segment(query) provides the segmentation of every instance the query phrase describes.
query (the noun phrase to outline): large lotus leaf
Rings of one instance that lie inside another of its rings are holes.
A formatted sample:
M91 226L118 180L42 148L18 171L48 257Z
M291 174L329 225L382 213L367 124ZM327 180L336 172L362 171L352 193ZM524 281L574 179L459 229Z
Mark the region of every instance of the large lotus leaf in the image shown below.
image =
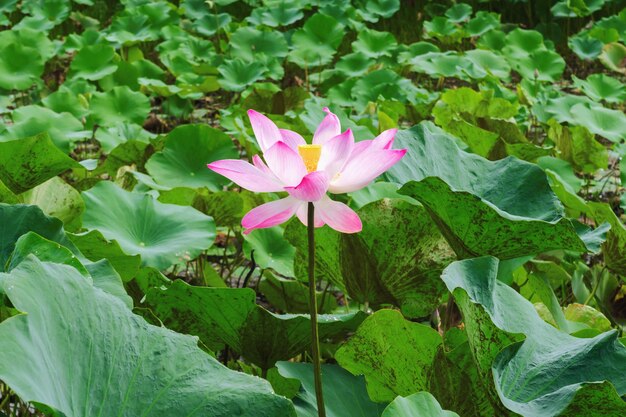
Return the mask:
M590 61L596 59L602 52L604 44L599 40L586 36L575 36L569 38L568 45L573 52L581 59Z
M89 80L98 80L108 75L112 74L117 70L117 66L113 61L115 50L111 46L103 44L96 44L83 47L75 56L70 66L70 77L75 78L81 78Z
M605 44L598 59L608 68L619 73L626 74L626 67L625 63L626 59L626 46L620 43L616 42Z
M404 314L411 317L418 317L430 314L440 301L443 294L439 278L440 271L454 256L452 251L423 208L401 200L385 200L366 205L358 211L364 225L361 234L340 234L340 249L341 271L348 294L354 299L362 303L378 304L391 303L400 306Z
M263 31L250 27L241 27L230 36L229 43L231 50L231 56L235 58L240 58L249 62L259 59L259 55L270 57L283 58L287 55L288 51L287 43L283 35L277 31Z
M502 51L512 68L516 70L522 77L533 80L554 82L560 77L565 67L565 62L561 56L557 53L547 49L543 42L543 37L539 32L532 30L524 30L519 28L507 33L505 42L506 44Z
M315 229L315 272L317 281L330 283L340 289L345 290L345 286L341 270L340 239L340 233L328 227ZM294 269L295 277L304 282L308 280L307 270L308 260L308 242L306 229L299 220L293 219L287 225L285 229L284 236L296 249L294 260Z
M49 180L27 191L20 196L23 203L35 205L39 206L47 215L58 218L63 221L66 230L70 231L74 231L80 228L80 217L84 209L84 204L78 191L59 177L54 177Z
M257 61L245 61L241 59L232 59L224 62L218 69L221 76L219 80L220 85L225 89L229 91L241 91L251 84L262 78L265 71L265 66L261 63Z
M164 269L175 263L193 259L212 245L215 235L215 226L212 218L203 214L192 208L160 203L150 196L125 191L111 182L101 181L92 188L82 193L86 208L83 218L83 226L89 230L98 229L108 240L116 240L124 251L130 255L141 255L143 265Z
M86 258L94 262L103 259L107 259L125 282L130 281L139 271L141 260L139 255L130 256L124 253L118 243L114 240L109 241L97 230L93 230L89 232L78 234L68 234L68 237Z
M434 360L432 370L429 376L429 390L445 408L452 410L464 416L498 417L484 386L490 380L485 380L475 364L473 355L466 331L453 327L444 334L443 342Z
M58 219L45 215L39 207L35 206L19 204L16 205L0 204L0 223L3 227L0 237L0 271L4 271L6 263L15 247L15 244L19 237L31 231L47 239L58 243L68 248L75 254L79 254L78 250L66 237L62 222Z
M13 124L8 126L5 138L11 140L25 138L38 135L47 132L53 142L58 148L67 153L71 150L74 142L87 138L91 136L91 132L83 130L83 124L77 119L69 113L57 113L47 108L35 105L30 105L17 108L12 114Z
M575 125L580 125L585 126L588 130L613 142L618 142L626 140L626 115L621 111L609 109L601 106L588 106L584 104L577 104L569 110L572 117L571 123Z
M617 103L623 103L626 99L626 86L617 79L604 74L592 74L585 80L580 79L573 75L572 78L574 85L585 93L590 98L597 101L605 100L606 102Z
M485 255L493 255L505 260L560 249L566 249L578 252L596 251L593 243L589 240L583 241L583 236L579 236L572 222L565 218L551 222L532 218L521 217L502 211L492 204L466 191L455 191L440 178L429 177L419 182L415 181L405 184L399 191L421 202L426 208L440 228L442 232L459 257L473 257Z
M471 150L478 155L492 159L499 159L505 156L503 152L503 144L520 145L530 145L515 123L509 120L518 113L517 106L502 98L494 97L492 91L478 92L466 87L456 89L447 91L443 94L433 110L436 123L447 131L458 137L468 144Z
M551 120L547 123L550 127L548 132L548 136L555 144L557 149L560 153L559 157L571 163L576 170L588 173L593 173L599 169L606 169L608 165L608 153L606 147L597 141L592 133L584 126L573 126L570 128L560 125L555 120Z
M6 320L0 324L0 377L24 400L43 405L69 417L90 415L147 416L198 415L229 416L235 415L262 416L294 416L293 407L285 398L273 394L269 385L260 379L228 370L197 347L197 339L151 325L132 313L120 300L95 287L76 270L68 266L41 262L31 257L0 279L4 291L17 309L25 313Z
M357 9L358 11L363 17L365 19L371 22L377 22L380 17L385 18L389 18L395 14L400 8L400 0L367 0L365 7Z
M489 50L476 49L467 51L466 52L464 57L474 64L473 71L466 69L473 79L480 79L484 78L489 74L503 80L509 80L511 68L507 62L501 58L501 56Z
M400 76L395 72L387 69L380 69L372 72L357 80L352 89L351 94L356 102L355 104L361 108L365 108L369 102L377 102L380 98L388 100L393 100L401 102L406 102L408 98L412 96L413 93L417 93L417 88L407 79Z
M271 2L267 7L255 7L252 11L252 13L248 19L252 23L256 25L262 24L270 27L285 26L289 25L303 18L304 14L300 3L296 0L287 1L284 0L276 2Z
M318 279L325 278L346 288L347 293L356 301L373 305L392 304L400 306L404 314L411 317L420 317L429 314L439 303L443 294L439 275L441 270L455 256L424 208L398 199L386 199L369 204L357 211L364 225L362 233L350 235L336 233L323 229L316 231L316 271ZM285 236L297 248L294 262L296 277L304 279L308 260L305 228L287 225Z
M395 38L390 32L382 32L365 28L365 29L359 32L357 40L352 43L353 50L356 52L360 52L369 58L380 58L384 56L391 56L392 51L398 45Z
M553 194L543 171L535 165L513 158L496 161L489 161L474 154L462 151L455 143L455 138L428 122L423 122L408 130L400 130L396 136L397 147L409 149L407 154L387 172L386 177L397 184L404 184L411 180L418 181L430 177L439 177L455 190L470 192L506 212L517 216L552 221L560 219L563 214L563 208L557 197Z
M129 123L122 123L117 125L108 127L101 127L95 132L95 137L101 145L103 150L108 154L121 144L125 143L132 140L148 143L155 135L147 131L137 124Z
M224 133L207 125L193 124L178 127L170 132L165 140L163 150L154 154L147 162L145 166L149 174L160 184L170 187L206 187L213 191L220 191L224 185L228 184L229 180L207 169L207 164L216 160L229 159L235 159L239 156L230 137Z
M87 103L79 98L78 94L74 93L70 89L63 85L58 90L42 99L42 101L46 107L57 113L61 113L66 112L71 114L75 117L79 119L89 113L86 107Z
M435 398L429 392L419 392L407 397L398 397L387 406L381 417L459 417L459 415L451 411L443 410Z
M429 76L437 78L442 77L450 77L463 78L463 69L469 61L453 51L442 52L434 51L418 55L410 61L412 69L417 72L429 74Z
M94 94L90 104L91 112L95 122L103 126L114 126L123 123L134 123L142 125L150 110L150 100L143 94L132 91L128 86L118 86L108 91Z
M512 288L497 280L499 261L491 256L452 263L444 272L442 278L459 304L476 358L482 358L482 366L488 365L490 361L496 388L500 399L508 409L525 416L593 416L622 415L626 410L626 404L618 397L626 392L626 382L623 377L626 367L626 347L619 342L616 331L606 332L592 338L577 338L559 330L542 320L532 304ZM511 335L525 335L525 340L510 345Z
M460 150L451 138L429 123L423 123L409 130L400 132L396 137L396 142L399 147L408 149L407 155L386 174L388 178L405 186L399 191L423 203L459 257L471 257L489 254L503 258L512 258L557 249L569 249L581 252L594 249L591 242L583 242L571 222L563 217L563 208L557 197L551 190L545 174L538 166L511 157L493 162Z
M44 133L32 137L4 142L0 142L0 179L13 193L22 193L69 169L80 167L78 163L58 149L52 142L48 134Z
M271 305L279 311L289 313L296 313L304 314L309 313L309 291L308 286L297 280L277 277L266 271L258 285L258 289L265 297ZM319 313L328 313L333 311L338 307L337 302L333 294L328 291L316 291L318 310Z
M428 377L442 339L437 331L425 325L408 321L396 310L379 310L363 322L352 337L335 354L336 361L344 368L356 375L364 374L366 380L369 397L376 402L390 402L397 396L407 396L416 392L428 389Z
M238 352L250 361L264 369L272 368L276 361L293 358L311 346L310 320L307 315L296 315L292 314L280 315L272 313L256 304L256 294L253 289L239 288L192 287L179 279L166 289L152 288L145 298L153 313L169 327L184 333L197 335L210 349L218 349L224 344ZM365 318L365 313L359 312L341 315L322 315L318 317L320 340L354 331Z
M80 260L67 248L57 243L46 239L33 232L28 232L17 240L16 245L6 269L8 273L23 261L27 260L29 255L34 255L41 261L68 265L79 271L82 275L93 279L93 285L115 296L119 299L127 306L129 310L133 308L133 301L127 294L119 275L107 260L101 260L95 263L87 260Z
M247 258L251 260L252 254L257 265L263 269L270 268L282 275L290 277L294 276L293 266L294 262L295 248L283 237L284 229L277 227L253 230L250 234L244 236L245 241L243 247L244 252Z
M291 40L292 44L292 50L289 55L289 60L293 62L302 68L310 68L328 64L331 60L343 38L344 34L343 25L334 18L325 14L317 13L310 17L305 23L302 28L293 33Z
M0 87L9 90L24 90L30 87L42 75L44 67L44 62L41 58L37 49L18 44L9 44L1 47L0 52ZM32 59L36 57L40 59Z
M587 202L588 212L590 216L598 223L603 222L607 222L611 225L611 229L607 234L607 238L602 248L602 253L606 267L618 274L626 274L626 228L620 219L615 214L610 205L605 203Z
M28 88L37 81L43 72L45 62L55 53L51 42L44 31L36 30L25 28L18 30L14 29L12 30L6 30L0 33L0 88L11 90L23 90Z
M337 365L322 365L322 382L325 408L327 417L379 417L385 408L385 404L376 403L370 400L367 393L363 377L358 377L351 374ZM277 367L280 374L284 377L298 380L301 384L299 393L293 400L298 417L314 417L318 415L312 365L303 363L278 362Z

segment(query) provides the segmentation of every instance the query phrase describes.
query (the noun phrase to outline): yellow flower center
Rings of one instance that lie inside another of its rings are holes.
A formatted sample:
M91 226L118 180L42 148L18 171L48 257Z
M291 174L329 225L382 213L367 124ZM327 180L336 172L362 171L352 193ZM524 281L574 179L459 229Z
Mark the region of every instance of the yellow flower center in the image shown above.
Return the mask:
M317 166L321 155L321 145L305 145L298 145L298 151L309 173L317 170Z

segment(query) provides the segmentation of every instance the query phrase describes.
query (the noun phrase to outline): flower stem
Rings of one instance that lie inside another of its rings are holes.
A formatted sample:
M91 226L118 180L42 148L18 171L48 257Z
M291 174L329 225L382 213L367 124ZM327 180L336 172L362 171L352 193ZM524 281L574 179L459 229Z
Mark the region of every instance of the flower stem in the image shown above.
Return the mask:
M319 341L317 317L316 285L315 274L315 245L314 232L315 228L314 221L314 204L309 201L307 213L308 245L308 268L309 290L309 305L311 325L312 345L314 376L317 405L318 413L318 417L324 417L326 416L323 398L321 372L321 362Z

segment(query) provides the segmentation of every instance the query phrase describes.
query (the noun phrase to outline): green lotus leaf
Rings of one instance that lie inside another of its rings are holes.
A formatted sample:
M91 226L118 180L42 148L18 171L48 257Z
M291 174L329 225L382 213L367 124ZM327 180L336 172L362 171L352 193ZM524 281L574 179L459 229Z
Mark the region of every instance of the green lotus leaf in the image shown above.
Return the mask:
M111 265L108 260L102 260L94 263L76 255L67 248L57 243L46 239L33 232L28 232L20 237L17 241L9 263L7 267L7 272L9 272L18 266L21 262L29 259L29 255L33 255L43 262L49 262L68 265L76 269L82 275L93 280L93 285L98 288L116 297L124 303L130 311L133 307L133 300L127 295L119 275Z
M506 151L523 151L525 150L507 148L507 145L532 146L511 119L518 113L518 107L505 99L493 96L493 92L489 91L478 92L466 87L445 91L433 110L436 123L465 142L474 153L492 159L499 159L506 156Z
M386 19L392 17L400 8L400 0L368 0L363 8L359 8L358 11L363 17L366 20L370 22L377 22L379 19L381 17Z
M201 341L211 349L219 349L225 344L244 356L248 360L266 370L274 366L275 361L291 359L309 348L311 343L310 320L307 315L296 315L292 314L280 315L269 312L255 303L256 297L254 290L247 288L229 288L193 287L180 280L173 282L167 289L155 288L148 291L146 300L152 312L167 326L178 331L199 336ZM320 340L354 331L365 318L366 314L362 312L338 315L320 315L318 319Z
M284 58L288 52L287 42L282 34L277 31L263 31L250 27L241 27L230 36L229 42L231 50L231 56L234 58L239 58L245 61L251 62L257 60L261 57Z
M99 93L95 93L92 98L90 104L90 108L92 116L95 122L102 126L115 126L122 123L133 123L142 125L150 110L150 100L141 93L135 92L126 86L118 86L106 92Z
M599 57L599 60L608 68L614 71L626 74L626 46L620 43L615 42L604 45L602 52Z
M7 128L5 139L11 140L35 136L47 132L56 147L67 153L73 148L74 142L82 140L90 136L91 132L83 130L83 124L69 113L57 113L46 108L34 105L19 107L12 113L13 124Z
M81 167L78 163L58 149L52 142L48 134L43 133L32 137L4 142L0 142L0 180L13 192L18 194L28 190L70 169Z
M5 46L0 47L0 87L9 90L25 90L34 84L43 73L44 65L44 60L32 60L39 54L37 49L17 44L10 44Z
M232 20L232 16L227 13L220 13L216 15L212 13L210 15L204 16L198 20L194 21L192 26L196 32L204 36L214 36L220 29L224 29L230 24Z
M264 2L268 7L257 7L252 10L252 13L248 19L253 25L264 25L272 27L285 26L290 25L305 17L300 3L296 0L292 0L290 1L278 1Z
M400 306L404 314L410 317L421 317L430 313L439 303L443 294L438 276L441 268L453 258L453 253L423 208L401 200L382 200L368 205L357 211L364 225L362 233L351 235L340 234L330 230L318 229L316 243L316 271L319 279L325 279L342 288L356 301L373 305L392 304ZM308 261L305 228L294 221L287 226L285 236L296 248L294 266L296 277L303 279L307 276L305 268ZM385 238L392 235L394 239Z
M563 207L550 188L544 172L537 166L511 157L493 162L460 150L452 138L427 121L406 131L400 131L396 137L397 146L408 149L408 154L385 174L388 179L399 184L405 184L399 192L421 201L459 257L472 257L490 254L505 259L534 254L556 249L567 249L583 252L595 249L591 241L584 242L585 236L579 237L573 224L563 217ZM438 162L440 158L445 158L446 164ZM598 228L598 233L606 231Z
M305 23L302 28L293 33L291 40L292 44L292 49L288 57L289 60L302 68L308 68L320 66L328 64L331 60L343 38L344 34L343 26L333 17L318 13L310 17Z
M88 109L86 108L86 104L78 95L74 93L65 86L61 86L58 90L42 99L42 101L47 108L57 113L61 113L66 112L72 114L75 118L80 119L88 113Z
M41 262L32 256L0 280L3 290L18 310L26 313L6 320L0 324L0 377L23 399L68 416L88 415L167 416L180 413L189 415L196 413L224 416L240 415L295 416L292 405L284 398L273 394L270 385L259 379L228 370L197 347L197 339L151 325L135 315L117 298L97 288L74 268L68 266ZM32 375L37 375L38 381L47 383L33 383ZM42 368L39 361L49 364Z
M445 16L453 23L457 23L469 20L471 16L472 12L472 7L465 3L457 3L451 7L445 12Z
M459 417L459 415L451 411L443 410L435 398L429 392L419 392L406 397L398 397L387 406L381 417Z
M417 94L417 88L407 79L400 76L395 72L387 69L382 69L371 72L358 80L352 89L351 93L355 100L357 108L365 108L369 102L376 102L381 97L387 100L396 100L400 102L405 102L410 98Z
M407 45L400 44L398 47L399 52L398 57L398 61L403 64L408 65L414 57L425 54L431 52L440 52L439 48L435 45L429 42L422 41Z
M560 153L559 157L571 163L577 171L592 173L599 169L605 169L608 165L608 153L606 148L600 143L596 141L593 134L583 126L575 126L568 128L560 125L553 120L548 123L550 127L548 132L548 136L555 144Z
M618 415L626 411L626 404L618 397L626 392L626 384L622 378L626 356L626 347L619 342L615 331L606 332L592 338L577 338L555 328L541 319L531 303L510 287L497 279L499 261L491 256L452 263L444 272L442 278L454 296L463 314L465 324L478 366L489 373L493 372L493 379L499 398L508 409L524 416L557 416ZM509 344L521 335L525 336L525 340Z
M374 63L368 56L361 52L355 52L353 53L342 56L335 67L339 71L343 73L348 76L355 77L363 75L368 72L369 67Z
M357 377L336 365L322 365L322 382L326 415L330 417L379 417L383 411L386 405L373 402L368 397L363 377ZM313 374L312 364L285 362L277 362L278 372L284 377L298 380L301 384L299 392L293 400L298 417L313 417L318 415Z
M40 79L44 69L44 63L54 55L54 49L51 42L43 31L26 28L18 29L14 28L11 30L6 30L0 33L0 87L9 90L23 90L28 88Z
M31 15L34 19L46 21L49 21L55 24L59 24L65 20L69 15L70 11L70 3L66 0L37 0L26 3L22 8L23 13Z
M63 222L66 230L73 231L80 229L80 217L84 209L84 204L78 191L59 177L53 177L45 182L23 193L20 197L23 203L35 205L39 206L47 215L58 218Z
M569 122L573 124L585 126L589 131L605 138L613 142L619 142L626 139L626 115L621 111L609 109L596 105L591 107L581 103L573 106L570 110L571 118Z
M92 231L78 234L68 234L67 237L80 251L85 258L91 261L96 262L104 259L108 260L120 276L124 282L130 281L139 271L141 260L139 255L132 256L125 254L119 244L114 240L107 240L97 229Z
M457 26L451 21L445 17L441 16L437 16L431 20L424 21L423 27L425 32L428 37L438 38L443 40L451 37L455 35L460 35L460 32Z
M265 296L272 306L282 312L290 313L303 314L309 313L309 291L308 286L296 280L277 277L272 274L265 271L258 287L262 294ZM316 291L316 297L318 305L318 312L322 314L334 311L338 306L335 297L327 291Z
M366 29L359 32L357 40L352 43L352 47L355 52L359 52L370 58L379 58L385 56L391 56L392 51L398 45L395 38L390 32L382 32L370 29Z
M505 39L506 45L502 50L512 68L519 73L522 77L533 80L553 82L557 80L562 74L565 67L565 62L559 54L551 50L547 49L543 42L543 37L539 32L530 30L524 30L518 28L507 34Z
M500 17L498 14L482 11L478 11L475 16L465 26L465 31L471 36L481 36L491 31L500 27Z
M571 303L564 310L564 315L567 320L576 323L580 323L592 329L598 330L600 333L609 331L612 329L610 321L606 317L606 316L591 306L577 303Z
M294 276L293 266L294 262L295 249L283 236L284 231L280 226L271 228L255 230L251 233L244 236L244 242L243 249L247 258L250 259L253 252L255 262L261 268L271 268L279 274L290 277Z
M588 16L601 9L606 2L606 0L576 0L572 1L562 0L553 5L550 12L556 17L565 17L569 18L576 17L583 17Z
M452 77L463 78L463 68L467 65L467 61L455 52L449 51L447 52L429 52L416 56L410 61L412 69L417 72L424 73L436 78L443 77Z
M115 54L114 48L108 45L102 44L84 46L75 56L70 66L70 77L86 79L91 81L101 79L113 73L117 70L117 66L113 61Z
M375 402L391 402L397 395L406 396L428 388L428 381L435 356L442 342L441 336L433 328L404 319L398 311L390 310L379 310L364 321L353 336L336 352L335 357L338 363L353 374L365 376L369 397ZM391 339L393 344L388 344Z
M149 174L160 184L170 187L206 187L213 191L221 190L225 184L229 184L229 180L207 169L207 164L216 160L229 159L235 159L239 156L229 136L218 130L205 125L196 124L180 126L170 132L165 140L163 150L154 154L147 162L145 166Z
M534 109L537 114L537 118L544 123L548 123L550 118L553 118L560 123L566 123L564 122L575 124L576 117L571 113L571 109L578 104L593 106L598 105L587 97L568 94L554 98L550 98L544 103L537 103Z
M574 85L585 93L590 98L596 101L604 100L604 101L612 103L623 103L626 99L626 86L617 79L603 74L592 74L585 80L580 79L573 74L572 78Z
M67 237L63 228L63 224L59 219L47 216L38 206L25 205L21 204L11 205L0 203L0 224L5 225L0 241L0 272L5 270L6 263L15 248L15 244L21 236L29 232L34 232L44 238L55 242L69 249L76 255L81 254L78 250Z
M565 62L559 54L553 51L547 50L538 50L522 58L508 58L512 68L518 72L523 77L529 79L536 79L540 81L555 82L560 78L565 68Z
M602 52L604 46L602 42L596 39L590 37L577 36L569 38L568 45L573 52L581 59L590 61L596 59Z
M215 235L215 228L212 218L203 214L192 208L160 203L150 196L125 191L111 182L102 181L89 190L82 193L86 208L83 218L83 226L89 230L97 229L109 240L116 240L125 253L132 255L141 255L143 265L152 266L159 269L164 269L175 263L193 259L212 245Z
M229 91L242 91L249 85L263 78L266 69L264 65L257 61L252 61L250 62L239 59L232 59L224 62L218 69L221 76L219 80L220 85L225 89Z
M510 78L510 74L511 68L505 60L500 56L491 51L478 49L466 51L465 56L476 68L479 72L472 74L470 74L472 78L477 79L484 78L488 73L500 79L506 80Z
M95 136L102 148L106 153L110 153L120 145L132 140L148 144L155 136L155 135L147 131L137 124L129 123L121 123L114 126L106 127L101 127L96 131Z

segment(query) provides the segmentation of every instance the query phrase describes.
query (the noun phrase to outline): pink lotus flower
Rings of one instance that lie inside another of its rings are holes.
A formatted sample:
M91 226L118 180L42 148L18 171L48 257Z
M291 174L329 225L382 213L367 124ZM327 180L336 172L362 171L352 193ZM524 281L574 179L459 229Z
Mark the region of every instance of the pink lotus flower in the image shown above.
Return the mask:
M402 158L407 151L391 149L397 129L386 130L374 139L356 142L350 129L341 134L339 118L327 108L323 108L327 114L315 132L312 145L307 145L302 136L295 132L279 128L267 117L253 110L248 111L253 130L264 157L264 162L257 154L252 158L253 164L240 160L221 160L208 164L208 168L226 177L241 187L254 192L286 192L290 195L285 198L267 203L253 209L244 216L242 223L246 234L255 229L271 227L287 221L295 214L303 224L307 225L307 202L314 202L314 225L319 228L325 224L343 233L361 232L362 224L357 214L345 204L329 199L327 192L336 194L356 191L364 187Z

